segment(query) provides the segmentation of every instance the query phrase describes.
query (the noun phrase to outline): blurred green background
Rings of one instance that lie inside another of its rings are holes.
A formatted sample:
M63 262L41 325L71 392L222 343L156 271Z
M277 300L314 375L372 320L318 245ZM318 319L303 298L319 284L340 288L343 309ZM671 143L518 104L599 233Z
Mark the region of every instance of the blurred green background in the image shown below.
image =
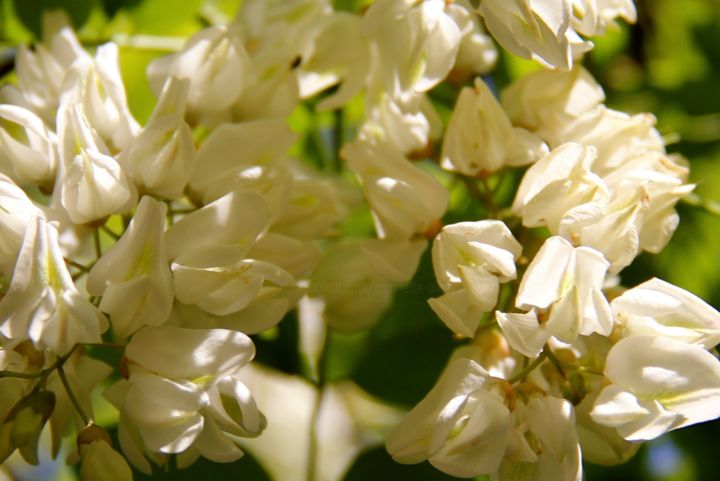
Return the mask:
M640 19L635 26L622 25L596 41L596 48L587 56L586 65L605 88L609 107L631 113L652 112L657 116L659 130L670 143L668 149L690 159L691 181L697 184L694 198L678 206L682 221L670 245L659 255L642 254L621 276L628 286L656 276L690 290L720 309L720 0L636 0ZM31 42L39 35L41 11L48 8L64 8L69 12L83 42L90 47L114 39L121 45L122 70L132 110L140 122L146 120L155 102L144 79L146 64L165 50L133 46L133 35L153 35L172 43L176 38L187 36L218 19L230 18L242 0L0 0L0 75L11 76L13 46L21 42ZM325 365L329 380L351 378L370 393L393 404L410 408L428 392L457 342L429 309L425 299L440 293L434 281L429 255L425 255L416 277L408 287L397 290L394 306L371 331L352 335L332 333ZM644 446L633 460L625 465L610 468L586 465L587 481L712 481L720 478L715 456L720 452L720 422L716 421L676 431ZM415 480L426 481L453 479L424 464L406 467L393 462L381 447L361 454L346 476L347 481ZM297 320L288 315L275 336L256 339L260 361L289 373L299 373L302 367L297 354ZM202 460L186 470L159 474L155 479L180 480L264 480L269 478L249 455L237 463L219 466ZM499 88L535 66L527 62L503 55L494 79ZM293 119L302 129L322 128L325 117L316 122L307 108L301 108ZM447 219L471 218L476 209L463 200L455 201ZM18 473L18 480L53 479L52 468ZM433 97L441 111L453 108L454 97L440 92ZM298 153L309 158L319 156L317 145L303 141ZM362 1L338 0L335 7L354 10ZM360 230L371 229L367 216L360 216ZM349 136L353 123L345 124ZM352 120L352 108L345 115ZM148 479L136 473L136 480Z

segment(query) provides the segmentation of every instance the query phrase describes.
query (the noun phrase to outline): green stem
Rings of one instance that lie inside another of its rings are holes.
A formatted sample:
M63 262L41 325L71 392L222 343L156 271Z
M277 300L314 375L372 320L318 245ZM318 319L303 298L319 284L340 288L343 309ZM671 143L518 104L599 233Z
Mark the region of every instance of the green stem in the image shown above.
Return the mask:
M65 263L68 265L76 268L79 269L85 273L89 272L91 268L91 266L86 266L70 259L64 258Z
M552 352L547 343L543 349L543 352L559 372L563 378L567 380L567 376L563 368L562 364Z
M333 149L334 148L333 160L334 160L333 166L335 172L341 172L342 168L342 161L340 155L340 150L344 141L344 113L343 109L338 109L334 111Z
M514 384L524 379L541 364L548 357L544 349L543 352L530 364L522 370L511 377L508 381L510 384Z
M702 198L699 194L691 193L681 199L682 202L688 205L702 209L706 212L712 215L720 216L720 203L715 201Z
M317 396L310 423L306 481L315 481L317 474L317 469L316 465L318 454L318 427L320 412L324 389L326 381L325 376L325 365L328 349L329 338L327 326L325 329L325 339L318 363L317 374L317 379L315 380L308 378L311 382L314 382L317 392Z
M124 344L118 343L104 342L102 343L93 343L83 344L86 346L105 348L115 349L122 350L126 349L126 345Z
M83 421L86 426L92 422L91 418L85 413L83 409L75 395L70 385L66 375L62 364L57 366L58 375L69 398L75 409Z
M121 236L110 229L107 225L104 225L100 227L104 232L115 240L119 240Z
M494 193L489 184L487 178L483 177L481 180L484 190L484 196L489 214L491 218L496 219L498 218L498 210L494 202Z
M95 229L93 233L93 238L95 251L96 259L99 259L102 255L102 251L100 235L100 231L99 229Z

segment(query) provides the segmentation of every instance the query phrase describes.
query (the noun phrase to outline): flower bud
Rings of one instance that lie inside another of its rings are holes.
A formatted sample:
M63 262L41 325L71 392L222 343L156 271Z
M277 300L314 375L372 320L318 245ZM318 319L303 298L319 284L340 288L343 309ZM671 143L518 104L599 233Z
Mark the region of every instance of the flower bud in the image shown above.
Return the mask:
M111 439L105 430L93 424L83 429L78 435L77 440L78 450L81 458L80 475L82 481L133 481L132 472L125 459L122 455L113 449Z
M168 318L174 299L172 280L164 244L164 230L166 205L144 195L139 204L136 213L124 234L95 264L88 275L87 288L90 295L103 296L99 308L111 316L113 331L120 337L127 337L145 325L160 325Z
M122 156L121 162L127 169L140 191L169 199L181 197L193 171L195 157L192 133L184 120L185 105L189 89L189 80L171 77L164 87L159 100L147 124L133 141L128 152Z
M553 336L564 342L573 342L579 334L588 335L594 332L607 336L611 333L614 322L609 304L601 290L609 264L599 251L586 247L574 247L568 242L560 237L554 236L545 241L542 247L528 267L520 284L515 303L518 308L528 310L532 308L549 309L549 316L544 326Z
M377 43L380 54L380 68L387 89L393 96L398 98L429 90L444 79L452 67L460 44L461 34L457 24L446 12L444 3L439 1L409 1L381 0L373 3L364 16L362 27Z
M62 109L58 114L58 129L62 163L61 170L61 201L71 221L76 224L88 224L116 213L126 212L132 208L136 201L136 191L129 181L123 169L114 158L108 155L108 149L94 130L78 104Z
M38 349L47 348L59 356L65 355L78 343L96 343L101 341L101 333L107 329L108 321L76 288L65 264L58 242L57 229L39 216L34 223L28 225L22 247L17 261L8 293L0 302L0 333L12 339L31 339Z
M588 71L579 65L569 72L555 71L542 69L520 78L503 91L501 97L503 106L513 124L533 132L554 147L570 140L563 133L574 121L592 110L604 101L605 97L603 90Z
M243 89L245 72L247 67L248 57L239 34L235 29L222 26L213 26L199 32L190 38L181 52L156 60L148 66L148 79L154 92L158 95L168 77L189 78L191 85L188 101L188 111L191 115L221 110L229 107L239 98Z
M5 175L0 173L0 271L9 275L12 271L18 254L22 245L26 227L35 222L35 218L44 214L39 210L27 196L24 191L17 186Z
M4 462L7 457L17 448L27 463L38 465L37 447L40 435L55 406L55 395L49 391L36 391L21 399L12 409L0 427L0 462Z
M507 116L486 84L480 79L476 79L474 88L466 87L462 89L449 122L443 145L441 160L443 168L470 176L487 175L506 166L519 166L533 163L548 152L547 146L537 137L524 129L513 128Z
M572 68L574 56L592 48L592 43L583 41L570 26L572 7L570 0L563 0L559 2L552 2L545 0L485 0L479 6L478 13L485 19L485 24L496 40L509 51L521 57L535 60L549 68L555 68L566 71Z
M0 164L5 172L11 172L16 182L21 185L29 185L36 184L50 191L55 178L57 166L57 142L55 134L48 129L42 120L29 110L13 105L0 105ZM3 123L9 128L3 128ZM13 131L18 134L13 136Z
M344 146L341 153L360 180L366 197L375 217L376 228L380 238L408 239L417 234L423 234L443 216L449 201L449 193L433 176L414 165L394 149L387 146L376 145L360 139Z

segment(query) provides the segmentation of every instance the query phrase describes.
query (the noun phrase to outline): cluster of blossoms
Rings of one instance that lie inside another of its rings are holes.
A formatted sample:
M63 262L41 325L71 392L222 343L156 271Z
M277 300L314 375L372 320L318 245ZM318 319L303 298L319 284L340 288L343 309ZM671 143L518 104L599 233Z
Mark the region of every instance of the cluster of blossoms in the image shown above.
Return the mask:
M76 433L80 473L87 479L131 479L125 458L144 473L172 459L181 468L202 457L221 463L239 459L244 444L274 422L252 395L258 375L246 373L256 350L250 336L273 328L291 310L312 311L324 328L352 331L370 328L392 302L394 288L411 280L430 239L436 279L444 294L428 301L435 314L459 337L471 340L456 351L434 389L389 435L386 448L399 463L429 461L440 470L463 478L489 473L494 480L581 480L583 459L607 465L627 461L644 441L678 428L720 416L720 363L710 351L720 340L720 314L696 296L656 278L624 290L617 275L642 251L659 252L679 224L674 204L692 190L684 160L667 153L650 114L629 115L606 108L602 89L577 62L593 45L585 38L600 34L618 18L635 21L632 0L480 0L376 0L363 14L335 11L328 0L245 0L235 19L197 32L179 51L151 62L146 73L158 102L144 127L130 113L118 63L118 47L110 42L87 54L60 14L45 17L45 39L33 49L17 48L15 83L0 88L0 271L6 280L0 298L0 460L18 449L28 462L37 462L38 437L48 422L56 455L64 438ZM341 111L352 99L363 98L365 115L354 139L342 146L342 130L332 146L360 184L318 170L287 154L298 139L286 121L301 102L318 97L318 111ZM499 100L481 76L491 72L498 55L492 37L510 52L546 66L506 87ZM452 196L438 177L462 182L487 206L487 219L442 226ZM372 213L377 238L338 240L338 224L364 200ZM119 451L93 419L91 394L100 385L118 412ZM445 126L428 93L444 80L460 87L456 105ZM499 205L493 189L516 174L522 177L511 205ZM89 355L96 349L121 349L121 363L113 368Z

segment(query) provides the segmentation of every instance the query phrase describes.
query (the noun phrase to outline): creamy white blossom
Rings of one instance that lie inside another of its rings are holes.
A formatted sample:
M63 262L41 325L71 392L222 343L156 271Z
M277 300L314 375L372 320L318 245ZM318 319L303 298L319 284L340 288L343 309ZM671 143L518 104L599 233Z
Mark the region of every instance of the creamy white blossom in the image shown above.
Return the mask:
M474 360L459 356L450 362L431 391L403 420L388 437L386 446L392 457L398 462L410 464L428 460L437 468L453 476L471 477L494 472L500 467L511 433L510 411L506 405L497 379L492 378L486 370Z
M129 110L124 87L119 68L119 50L117 45L112 42L99 46L94 59L81 58L74 62L64 78L60 100L60 107L75 105L81 106L84 116L109 147L113 153L128 147L139 130L139 126Z
M40 349L46 348L61 356L66 354L79 342L96 343L101 341L100 335L108 328L107 319L77 290L64 262L58 243L57 230L42 217L38 217L28 224L21 249L17 260L8 292L0 302L0 333L12 339L30 339Z
M521 128L513 128L507 116L489 88L481 79L475 79L474 88L465 87L461 91L450 119L444 139L441 157L441 164L443 168L470 176L487 175L506 166L520 166L533 163L548 152L546 145L531 133Z
M610 195L602 179L592 172L591 168L596 156L594 148L574 143L569 143L558 147L538 161L527 170L517 191L512 207L514 211L522 216L524 225L531 227L547 226L552 233L558 233L561 221L570 209L593 201L606 202Z
M624 292L621 296L615 298L611 303L617 322L625 336L634 335L651 335L670 338L685 342L702 345L705 349L711 349L720 342L720 313L704 301L687 291L657 278L654 278Z
M15 185L12 181L0 172L0 269L3 273L10 274L12 270L21 247L27 226L33 224L37 216L43 216L42 211L34 205L22 189Z
M27 109L18 106L5 104L0 106L0 118L9 127L4 129L0 123L0 168L4 172L10 174L19 185L37 184L46 190L55 180L58 159L56 135L44 124L43 120Z
M130 378L115 385L109 396L121 409L121 421L130 424L123 429L135 430L142 442L151 452L180 453L189 449L216 462L226 462L238 459L242 453L231 436L257 436L266 424L249 391L235 376L240 368L251 360L255 351L251 340L242 333L221 329L199 330L161 326L144 328L133 337L126 350ZM136 449L132 444L132 437L121 437L124 451Z
M583 115L593 110L606 99L601 87L587 70L579 65L568 72L541 69L528 75L519 78L503 91L501 95L502 105L514 125L525 128L539 136L553 146L557 146L565 141L563 135L570 124Z
M148 79L154 92L158 95L168 77L189 78L191 85L187 106L189 114L197 116L206 111L212 112L230 107L241 96L248 60L248 56L239 33L235 27L213 26L199 32L189 39L182 51L156 60L148 66Z
M642 335L636 335L622 339L612 348L607 357L604 373L611 383L602 390L591 413L593 420L602 425L616 428L621 436L632 441L653 439L670 430L717 418L720 414L720 361L701 346L687 343L670 338Z
M607 336L612 330L614 321L609 303L601 291L609 264L599 252L587 247L576 247L560 237L554 236L545 241L542 247L528 267L521 281L515 303L516 307L526 310L533 308L547 310L547 320L543 326L554 336L564 342L572 342L579 334L588 335L594 332Z
M355 141L344 146L341 152L342 157L346 159L349 166L361 180L366 197L375 217L377 230L380 238L409 239L412 235L425 232L441 219L449 202L448 192L432 175L413 165L397 151L389 147L372 144L366 141Z
M76 104L62 109L58 115L58 134L60 145L60 156L63 163L59 170L61 202L71 221L76 224L87 224L104 218L112 214L130 210L136 202L137 193L120 164L109 154L109 150L91 126L80 105Z
M427 91L444 79L452 67L461 42L461 33L457 24L445 10L445 2L438 0L425 0L418 2L411 0L380 0L373 3L364 16L362 28L377 44L380 54L380 70L388 91L395 97Z
M569 70L573 64L573 57L583 53L592 47L591 42L583 41L571 27L572 7L570 0L551 1L547 0L482 0L477 12L482 16L489 31L501 45L515 54L525 58L537 60L545 66L562 70Z
M181 197L194 169L195 154L192 132L184 120L185 106L190 84L189 80L172 77L167 82L162 91L157 104L149 120L133 141L127 152L121 157L121 162L127 169L140 191L170 199Z
M514 238L508 228L502 222L488 220L475 222L462 222L444 227L433 243L432 256L436 279L446 294L438 298L429 300L431 307L452 330L467 337L472 337L480 320L480 313L492 310L496 305L499 293L500 284L515 279L516 275L515 259L520 255L522 247Z
M145 325L160 325L168 318L173 303L174 293L172 285L172 279L164 244L164 231L166 206L148 196L144 196L139 203L137 210L125 233L95 264L88 275L87 288L91 295L102 296L99 308L111 316L113 331L118 337L125 338Z

